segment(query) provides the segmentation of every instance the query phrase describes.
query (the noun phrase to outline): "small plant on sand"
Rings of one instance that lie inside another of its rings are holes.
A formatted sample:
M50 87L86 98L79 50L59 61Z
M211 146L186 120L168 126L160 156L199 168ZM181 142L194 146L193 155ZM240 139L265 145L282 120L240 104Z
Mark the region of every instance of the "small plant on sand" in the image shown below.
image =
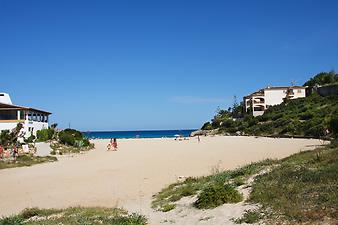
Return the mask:
M225 203L235 203L239 202L243 200L243 196L231 185L230 184L216 183L212 183L202 190L202 191L198 196L196 201L194 204L195 207L201 209L205 209L214 208L221 205Z
M176 208L176 205L174 204L165 204L167 205L163 205L161 209L162 212L167 212L172 210Z
M76 208L59 209L41 209L35 208L27 209L17 215L13 216L7 217L0 219L0 225L21 225L23 224L28 225L45 224L52 225L65 224L69 225L88 224L97 224L108 225L112 224L121 225L147 225L147 220L144 216L136 214L128 214L125 210L114 208L104 208L98 207L90 208L74 207Z
M0 169L12 168L16 167L31 166L37 164L48 162L52 162L57 161L57 158L52 156L45 156L43 157L30 155L28 154L26 155L21 155L17 157L15 161L11 160L3 161L1 159L0 164Z
M242 217L233 220L233 221L238 224L246 223L249 224L257 223L259 221L263 218L263 215L257 210L246 210Z

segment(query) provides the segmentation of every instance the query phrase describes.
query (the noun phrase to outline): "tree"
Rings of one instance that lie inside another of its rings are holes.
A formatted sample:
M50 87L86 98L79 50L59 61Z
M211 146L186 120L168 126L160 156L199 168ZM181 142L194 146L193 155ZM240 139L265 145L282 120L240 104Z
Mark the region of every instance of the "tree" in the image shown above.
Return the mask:
M20 132L23 127L24 126L20 123L18 123L14 129L11 130L13 131L5 130L0 133L0 144L3 145L13 145L17 143L17 139L19 138Z
M322 72L316 75L312 78L306 82L305 81L304 86L308 86L312 87L316 85L321 85L337 83L338 81L338 74L333 70L329 72Z
M336 115L332 117L329 123L329 126L331 131L334 135L338 135L338 116L336 113Z

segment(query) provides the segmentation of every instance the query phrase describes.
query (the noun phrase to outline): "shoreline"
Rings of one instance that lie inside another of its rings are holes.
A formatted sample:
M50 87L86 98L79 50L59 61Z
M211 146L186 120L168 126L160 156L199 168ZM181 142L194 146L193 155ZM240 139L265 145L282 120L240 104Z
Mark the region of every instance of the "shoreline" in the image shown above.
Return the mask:
M286 135L281 136L277 136L269 135L265 136L249 135L224 135L216 134L214 135L209 135L205 136L203 135L199 135L201 138L206 137L212 137L210 138L217 137L249 137L258 138L285 139L298 139L317 140L322 140L327 141L331 139L327 138L321 138L305 136L284 136ZM140 138L133 137L129 137L131 138L117 138L117 140L128 140L153 139L157 140L158 139L175 139L175 137L138 137ZM99 140L109 140L112 138L88 138L88 140L92 141ZM196 136L192 136L182 137L185 138L197 138L197 134Z

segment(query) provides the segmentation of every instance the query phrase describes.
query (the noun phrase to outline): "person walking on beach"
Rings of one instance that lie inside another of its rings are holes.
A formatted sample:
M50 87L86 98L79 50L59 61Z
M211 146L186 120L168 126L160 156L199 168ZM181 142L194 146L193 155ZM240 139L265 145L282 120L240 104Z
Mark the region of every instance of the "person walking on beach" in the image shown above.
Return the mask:
M198 143L200 143L200 136L198 134Z
M116 151L118 147L117 141L115 137L112 144L112 146L114 151Z

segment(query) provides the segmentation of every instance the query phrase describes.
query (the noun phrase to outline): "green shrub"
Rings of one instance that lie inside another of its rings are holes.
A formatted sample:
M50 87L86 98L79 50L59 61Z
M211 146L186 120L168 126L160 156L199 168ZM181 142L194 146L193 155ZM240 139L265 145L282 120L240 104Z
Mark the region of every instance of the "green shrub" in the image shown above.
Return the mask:
M41 142L51 140L53 138L55 130L53 129L44 129L42 130L38 130L37 133L37 140L39 141L43 141Z
M163 206L162 205L161 211L163 212L167 212L172 210L175 209L176 205L174 204L167 204Z
M22 217L18 216L9 216L11 217L7 217L0 219L0 225L22 225L24 221L24 219Z
M11 140L10 131L8 130L2 130L4 131L0 131L0 144L3 145L7 145L10 141Z
M75 145L75 142L76 140L72 134L65 132L61 131L59 134L59 141L63 144L73 146Z
M66 129L62 131L60 131L58 136L60 143L71 146L76 147L86 147L90 145L90 142L85 138L81 132L73 129Z
M30 143L34 142L35 138L36 139L35 135L31 134L28 138L24 140L26 143Z
M330 129L331 131L334 135L338 135L338 134L338 111L336 115L335 113L335 115L331 117L329 124Z
M330 146L332 148L337 148L338 146L338 138L335 138L335 139L331 141Z
M225 203L235 203L239 202L243 200L243 196L232 186L228 184L225 185L221 183L212 183L202 190L202 191L198 196L196 202L195 200L194 206L200 209L203 209L214 208L221 205Z
M319 124L319 125L314 126L309 129L305 131L305 135L310 136L316 137L320 137L325 135L325 127L323 125Z
M28 225L47 224L55 225L59 224L76 225L102 224L103 225L113 224L120 225L143 225L147 224L147 220L144 216L134 213L129 215L128 212L122 209L112 208L107 208L95 207L91 208L73 207L74 208L60 209L42 209L34 208L25 210L21 213L17 215L0 219L0 225L20 225L24 224ZM33 217L38 216L40 220L26 220ZM56 215L53 217L47 217L51 215Z
M242 217L234 220L235 223L239 224L244 223L251 224L259 222L263 217L259 211L251 210L246 210Z
M211 123L209 122L205 122L207 123L204 123L201 129L204 130L212 130L213 129Z

